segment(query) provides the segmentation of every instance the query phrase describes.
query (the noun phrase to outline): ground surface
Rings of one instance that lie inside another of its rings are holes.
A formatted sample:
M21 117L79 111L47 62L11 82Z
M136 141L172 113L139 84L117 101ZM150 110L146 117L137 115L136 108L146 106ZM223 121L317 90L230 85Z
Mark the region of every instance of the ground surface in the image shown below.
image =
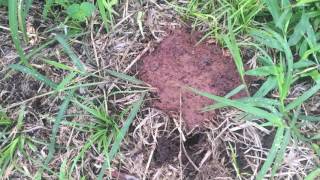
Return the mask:
M189 33L184 30L176 30L170 33L152 53L142 59L143 63L139 77L145 82L156 88L156 93L160 98L154 101L153 106L169 113L181 112L182 116L189 128L193 128L198 125L200 125L206 120L210 120L214 117L212 112L201 112L201 109L213 103L210 99L196 95L185 88L191 87L217 95L223 96L236 87L241 84L240 79L233 61L219 46L213 43L204 42L197 44L201 37L199 33L195 32Z
M80 84L85 85L92 83L94 85L83 87L76 92L81 103L99 106L113 118L118 128L122 128L128 114L127 110L140 98L140 94L151 89L133 122L110 169L106 170L105 177L122 180L151 179L167 180L180 179L212 180L217 179L254 179L269 151L274 135L274 128L266 129L257 125L262 120L248 121L239 110L223 108L214 113L199 113L202 107L212 102L184 91L181 87L187 85L219 95L224 95L239 84L237 72L229 55L211 40L206 41L195 46L201 36L211 29L206 23L196 28L184 22L173 8L164 1L153 1L121 0L117 6L113 28L106 32L97 11L84 23L78 27L87 34L68 41L71 48L84 64L88 72L97 75L93 77L76 77L69 86ZM22 136L25 140L21 150L17 150L9 168L6 169L4 179L33 179L47 157L52 130L61 105L65 98L65 92L58 93L33 77L10 69L9 65L20 61L11 39L6 8L0 8L0 105L16 125L22 107L26 107L22 127L18 132L15 126L1 129L6 131L0 138L2 148L8 144L8 139ZM96 179L105 158L105 152L100 149L106 146L107 153L111 148L108 143L113 134L109 131L110 127L72 102L62 121L57 135L55 152L49 165L50 171L44 172L43 179L57 179L63 169L70 179ZM32 31L28 32L33 41L22 45L26 53L55 38L56 33L62 34L73 29L68 26L59 26L66 15L56 8L47 20L42 19L43 2L35 0L27 20L28 26ZM301 179L316 166L317 157L309 146L302 142L291 142L288 147L276 179ZM70 71L58 69L43 62L45 58L73 67L72 62L59 43L55 42L46 47L30 59L30 65L39 72L55 82L59 82L68 75ZM131 82L111 76L106 70L112 70L142 79L152 86L156 91L144 84L137 85ZM303 107L307 113L319 114L319 92ZM305 133L317 131L319 126L306 122L304 125ZM308 88L302 83L296 85L293 92L299 94ZM139 12L144 12L142 31L137 24ZM189 1L179 1L181 6L186 5ZM93 140L100 134L106 135L99 137L97 142ZM278 96L277 92L271 92L270 96ZM204 124L190 131L192 126ZM183 26L193 30L185 32ZM80 161L74 161L80 155ZM259 83L251 86L259 87ZM69 169L74 165L73 171Z

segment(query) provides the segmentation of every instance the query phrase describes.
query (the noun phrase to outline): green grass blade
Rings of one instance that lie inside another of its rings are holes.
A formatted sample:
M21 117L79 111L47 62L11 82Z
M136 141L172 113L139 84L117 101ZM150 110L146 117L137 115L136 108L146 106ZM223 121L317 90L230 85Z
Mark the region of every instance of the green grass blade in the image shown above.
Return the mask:
M306 25L308 21L308 18L305 13L303 13L300 20L296 26L295 26L293 34L291 35L288 41L288 44L291 46L296 45L301 39L306 31L307 26Z
M53 6L54 0L46 0L44 8L43 13L44 18L47 18L48 14L49 10L50 11L52 4Z
M308 174L305 178L305 180L314 180L320 177L320 168L318 168L314 170Z
M271 76L262 84L262 85L259 89L254 95L253 97L262 97L266 96L269 92L276 88L277 83L277 79L275 77Z
M280 10L279 1L277 0L263 0L264 4L266 5L274 20L275 21L280 18L280 14L281 14Z
M65 177L67 177L66 173L67 159L64 159L60 167L59 178L59 180L63 180L68 179Z
M22 31L23 38L26 43L28 42L28 37L26 27L26 18L27 12L29 9L32 2L33 1L27 0L26 4L25 2L24 4L24 0L18 0L17 12L18 22L19 29Z
M105 28L107 32L109 31L109 27L110 21L109 21L106 13L106 9L103 3L104 0L97 0L97 2L98 8L104 24Z
M54 124L52 128L52 132L50 138L50 143L48 147L48 154L44 163L43 166L48 168L48 166L55 152L55 146L57 133L58 133L61 122L64 118L64 115L67 110L72 97L73 97L74 91L72 90L70 91L69 91L64 101L61 105L55 120ZM40 170L40 175L41 177L42 171L44 170Z
M257 175L256 180L263 180L264 178L264 177L273 163L274 160L278 152L278 150L281 146L281 143L283 139L284 134L284 128L280 128L282 127L278 128L276 134L271 148L267 156L267 158L264 163Z
M113 124L113 120L104 113L101 113L98 108L90 108L90 107L79 102L75 100L73 102L76 104L84 110L91 114L92 115L96 118L104 121L104 122L112 125Z
M314 86L305 92L299 97L285 107L285 110L288 111L289 111L299 106L309 98L313 96L313 95L319 91L320 87L320 83L316 83L315 86Z
M254 29L255 30L251 30L250 33L252 37L261 44L267 46L267 47L276 49L280 51L283 51L283 48L277 39L275 39L271 33L264 30L260 30Z
M74 64L80 72L84 73L85 71L85 69L83 65L80 60L76 55L68 44L66 40L64 39L67 38L61 35L57 34L55 37L57 40L62 46L64 50L68 55L71 59Z
M274 176L281 164L284 158L284 157L286 150L291 138L291 132L289 128L287 128L285 132L285 134L277 155L274 161L274 164L272 168L272 173L271 171L272 176Z
M136 116L139 111L144 99L145 95L145 93L143 93L138 101L133 104L132 109L130 112L130 113L127 118L127 119L120 130L117 135L110 151L103 165L100 171L98 178L98 180L102 180L106 169L109 165L109 162L111 162L115 156L118 151L120 147L120 145L127 132L129 128Z
M272 75L277 75L278 70L277 72L278 67L274 66L264 66L260 67L246 71L245 73L246 75L255 76L263 76L261 77Z
M307 116L303 115L299 115L298 119L305 121L315 122L319 122L320 120L320 116L313 116L309 115Z
M17 0L9 0L8 3L9 22L10 30L13 42L21 59L21 61L25 64L27 64L27 60L26 58L23 50L21 44L19 37L18 30L18 26L17 13L18 15L17 9L18 5Z
M239 74L243 84L246 86L246 92L249 97L250 95L250 94L248 90L247 85L245 81L244 76L245 72L243 63L239 48L236 41L235 36L232 29L230 20L229 18L228 24L228 28L229 32L228 35L223 36L223 39L226 44L226 45L230 51L231 54L235 63Z
M135 84L144 84L144 82L135 78L135 77L130 76L123 73L118 72L111 70L106 70L107 73L113 76L118 78L129 82Z
M105 134L107 133L103 131L100 131L96 133L90 136L90 137L87 141L83 146L81 149L81 150L78 154L73 160L73 162L70 169L70 174L72 174L72 173L76 167L78 162L80 158L84 156L87 150L91 148L93 144L97 142L99 138Z
M0 126L8 126L12 124L13 124L13 122L5 113L1 112L0 113Z
M230 98L235 95L239 93L241 91L246 88L246 86L242 84L240 85L231 91L226 95L223 97L227 98Z
M74 68L58 62L52 60L46 59L41 59L45 61L44 62L55 67L55 68L64 70L76 72L80 73L80 71L76 69L74 69Z
M69 74L59 83L59 84L56 88L55 90L58 91L62 91L66 86L67 85L70 83L77 74L78 73L73 72Z
M42 82L50 87L54 89L57 87L57 84L56 84L52 81L35 70L35 69L20 65L21 64L13 64L8 66L13 69L21 72L32 76L34 78Z
M187 88L189 89L195 93L199 95L203 96L216 101L232 107L234 107L243 111L261 118L266 119L271 122L274 126L281 127L285 126L284 125L281 118L273 114L259 108L247 105L245 107L241 101L233 100L213 95L209 93L203 92L193 88Z
M35 55L36 54L40 52L51 44L52 44L57 40L53 39L51 40L50 40L45 43L41 45L37 48L32 49L32 51L26 55L26 58L29 59Z

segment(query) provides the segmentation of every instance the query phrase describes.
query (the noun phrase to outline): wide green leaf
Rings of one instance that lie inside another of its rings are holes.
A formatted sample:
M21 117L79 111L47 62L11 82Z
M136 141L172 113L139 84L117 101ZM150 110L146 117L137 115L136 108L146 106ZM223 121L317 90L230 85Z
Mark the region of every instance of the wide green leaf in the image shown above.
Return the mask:
M76 4L76 3L69 6L68 6L67 10L67 14L72 18L79 21L85 21L87 17L91 16L92 12L94 11L95 7L92 3L88 2L84 2L80 4Z
M282 118L277 116L262 109L247 105L244 106L242 102L240 101L227 99L227 98L216 96L212 94L206 92L200 91L194 88L187 88L189 89L195 93L199 95L203 96L216 101L220 103L222 103L228 106L234 107L243 111L261 118L266 119L271 122L274 126L281 127L285 126L284 125Z

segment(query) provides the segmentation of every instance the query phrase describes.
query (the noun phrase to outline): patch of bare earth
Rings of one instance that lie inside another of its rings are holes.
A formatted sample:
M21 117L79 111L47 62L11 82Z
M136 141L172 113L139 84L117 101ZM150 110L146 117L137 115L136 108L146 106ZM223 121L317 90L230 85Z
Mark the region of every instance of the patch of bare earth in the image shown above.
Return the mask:
M223 96L236 87L241 84L239 75L233 61L230 56L226 55L221 47L213 43L204 42L197 44L201 37L200 33L194 32L191 34L183 30L173 30L161 43L154 52L143 58L143 65L140 74L140 79L149 84L156 89L156 95L160 97L153 102L154 107L158 108L168 113L177 112L181 112L183 120L186 121L187 126L191 129L201 124L206 120L212 120L213 113L209 112L201 112L201 109L213 103L209 98L199 96L185 88L191 87L217 95ZM240 98L244 93L236 95Z

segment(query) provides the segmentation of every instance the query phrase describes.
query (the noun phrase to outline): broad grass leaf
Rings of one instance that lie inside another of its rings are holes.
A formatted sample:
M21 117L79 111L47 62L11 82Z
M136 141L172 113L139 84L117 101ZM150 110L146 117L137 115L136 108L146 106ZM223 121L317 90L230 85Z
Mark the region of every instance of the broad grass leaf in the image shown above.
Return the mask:
M256 29L250 31L251 36L252 36L259 42L263 45L267 46L267 47L276 49L280 51L284 51L283 48L280 43L276 38L274 38L272 34L264 30L260 30Z
M298 119L305 121L316 122L320 122L320 116L313 116L309 115L307 116L303 115L299 115Z
M315 45L317 46L313 47L310 49L304 52L302 56L302 59L307 59L311 54L316 53L320 51L320 45Z
M277 72L278 67L274 66L261 66L263 67L254 68L256 69L249 70L245 72L246 75L255 76L264 76L262 77L272 75L277 75L278 70Z
M297 25L295 26L293 34L289 37L288 44L291 46L295 45L301 40L303 36L306 31L307 26L308 22L308 18L304 12L301 16L301 18Z
M274 126L279 127L283 127L284 125L281 118L277 116L262 109L254 107L249 105L245 105L240 101L227 99L227 98L216 96L212 94L206 92L200 91L194 88L189 87L188 89L197 94L208 98L213 100L231 107L234 107L248 113L267 120L271 122Z
M269 92L276 88L277 84L277 79L273 76L269 76L267 80L263 83L259 89L253 96L254 97L262 97L266 96Z
M103 3L104 0L97 0L97 3L100 14L103 21L103 23L107 32L109 32L109 31L110 27L109 29L110 20L109 20L107 15L106 13L106 9Z
M292 102L288 104L285 108L286 111L289 111L303 104L307 99L311 97L320 90L320 83L316 83L314 86L305 92L299 97Z
M246 86L242 84L240 85L228 93L226 93L228 94L224 96L225 98L229 98L237 94L241 91L245 89L246 87Z
M297 4L294 5L297 6L304 6L311 3L318 2L320 1L318 0L297 0Z
M297 62L293 64L293 68L296 69L303 69L311 66L316 65L313 61L309 60L302 60L304 59L300 60Z
M287 128L286 127L285 132L281 145L279 149L276 157L274 161L274 164L272 168L272 176L274 176L278 169L280 167L285 155L286 150L289 143L291 139L291 132L289 128Z
M281 10L280 12L279 0L263 0L264 4L266 5L274 20L275 21L280 18Z

